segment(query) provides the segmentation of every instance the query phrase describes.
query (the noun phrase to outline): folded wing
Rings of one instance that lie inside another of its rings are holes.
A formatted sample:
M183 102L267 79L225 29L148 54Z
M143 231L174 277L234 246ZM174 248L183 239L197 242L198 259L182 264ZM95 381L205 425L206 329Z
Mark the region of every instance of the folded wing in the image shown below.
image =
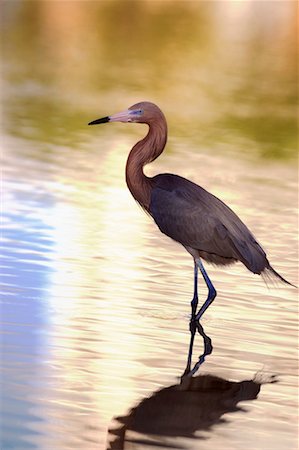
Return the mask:
M185 246L198 250L203 258L217 264L225 264L239 260L253 273L259 274L270 265L265 253L252 234L246 226L233 211L220 200L196 184L179 176L170 174L161 174L153 178L153 187L150 208L150 213L161 231L168 236Z

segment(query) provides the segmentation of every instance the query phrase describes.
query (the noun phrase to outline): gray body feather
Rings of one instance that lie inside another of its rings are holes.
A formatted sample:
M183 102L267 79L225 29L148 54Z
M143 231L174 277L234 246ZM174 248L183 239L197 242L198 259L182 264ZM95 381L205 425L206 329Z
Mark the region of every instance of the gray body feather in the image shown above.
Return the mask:
M266 269L271 269L265 253L252 234L246 226L231 209L216 197L194 183L182 177L171 174L161 174L153 177L153 187L151 196L150 213L161 231L165 234L186 247L190 247L198 251L201 257L207 261L217 265L225 265L240 261L253 273L260 274Z

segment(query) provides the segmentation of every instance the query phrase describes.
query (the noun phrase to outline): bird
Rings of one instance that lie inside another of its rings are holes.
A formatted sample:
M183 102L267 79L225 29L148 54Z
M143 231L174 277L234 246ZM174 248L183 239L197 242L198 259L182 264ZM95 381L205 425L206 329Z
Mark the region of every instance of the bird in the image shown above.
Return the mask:
M204 267L202 260L217 266L223 266L230 265L239 261L252 273L279 280L288 285L295 286L281 276L271 265L265 252L252 233L237 215L221 200L197 184L181 176L170 173L164 173L149 177L144 174L143 168L160 156L166 146L167 138L167 123L164 113L156 104L148 101L142 101L131 106L122 112L91 121L88 125L93 125L111 122L138 123L145 124L149 127L146 136L133 146L128 156L126 164L126 183L133 197L152 218L161 232L182 245L193 258L194 268L194 284L193 297L191 303L191 316L189 328L191 334L186 368L183 375L193 375L198 368L199 363L191 370L193 346L196 329L203 336L208 339L199 323L200 319L207 309L216 298L217 292ZM199 269L208 289L208 297L198 310L198 271Z

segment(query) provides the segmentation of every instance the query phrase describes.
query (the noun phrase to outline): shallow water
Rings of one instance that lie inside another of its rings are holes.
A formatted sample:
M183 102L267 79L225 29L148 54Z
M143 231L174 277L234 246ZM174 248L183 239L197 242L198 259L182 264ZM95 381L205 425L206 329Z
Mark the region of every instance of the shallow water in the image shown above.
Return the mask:
M145 170L150 174L168 171L186 176L220 197L240 215L263 245L273 266L286 278L297 285L297 190L294 67L292 56L292 3L274 3L269 16L265 3L237 8L227 1L224 10L220 3L173 3L170 9L157 2L106 2L7 2L4 27L5 45L3 146L4 150L1 329L2 347L2 424L1 449L83 450L168 448L207 449L266 449L289 450L297 448L297 293L294 288L280 284L267 288L261 278L248 272L241 264L223 269L205 265L219 295L202 319L204 330L212 338L214 349L200 370L201 377L189 385L177 386L186 363L189 339L188 324L193 284L192 260L184 249L164 236L134 202L124 183L124 168L128 150L146 132L145 126L114 124L90 129L85 125L89 120L118 111L145 97L158 102L168 117L170 136L166 153ZM273 26L281 38L279 46L270 46ZM202 351L202 339L198 334L194 351L194 361ZM200 280L200 296L203 301L207 291ZM143 29L143 39L136 38ZM272 69L264 72L270 62Z

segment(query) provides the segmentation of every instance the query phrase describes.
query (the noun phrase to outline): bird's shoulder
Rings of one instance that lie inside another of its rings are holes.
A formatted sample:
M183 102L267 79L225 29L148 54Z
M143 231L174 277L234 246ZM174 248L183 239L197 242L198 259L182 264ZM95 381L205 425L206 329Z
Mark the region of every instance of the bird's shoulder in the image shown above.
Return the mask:
M176 198L181 201L186 203L202 199L206 196L213 196L210 193L200 186L193 182L185 178L178 175L167 173L163 173L165 174L160 174L153 177L152 182L153 189L152 190L152 195L155 200L158 197L164 197L165 199Z
M183 177L173 174L166 173L157 175L152 179L151 210L162 210L167 207L168 212L173 209L178 215L180 211L193 210L194 212L206 213L211 215L215 209L228 209L228 207L219 199L199 185ZM217 211L217 216L219 215L219 211Z

